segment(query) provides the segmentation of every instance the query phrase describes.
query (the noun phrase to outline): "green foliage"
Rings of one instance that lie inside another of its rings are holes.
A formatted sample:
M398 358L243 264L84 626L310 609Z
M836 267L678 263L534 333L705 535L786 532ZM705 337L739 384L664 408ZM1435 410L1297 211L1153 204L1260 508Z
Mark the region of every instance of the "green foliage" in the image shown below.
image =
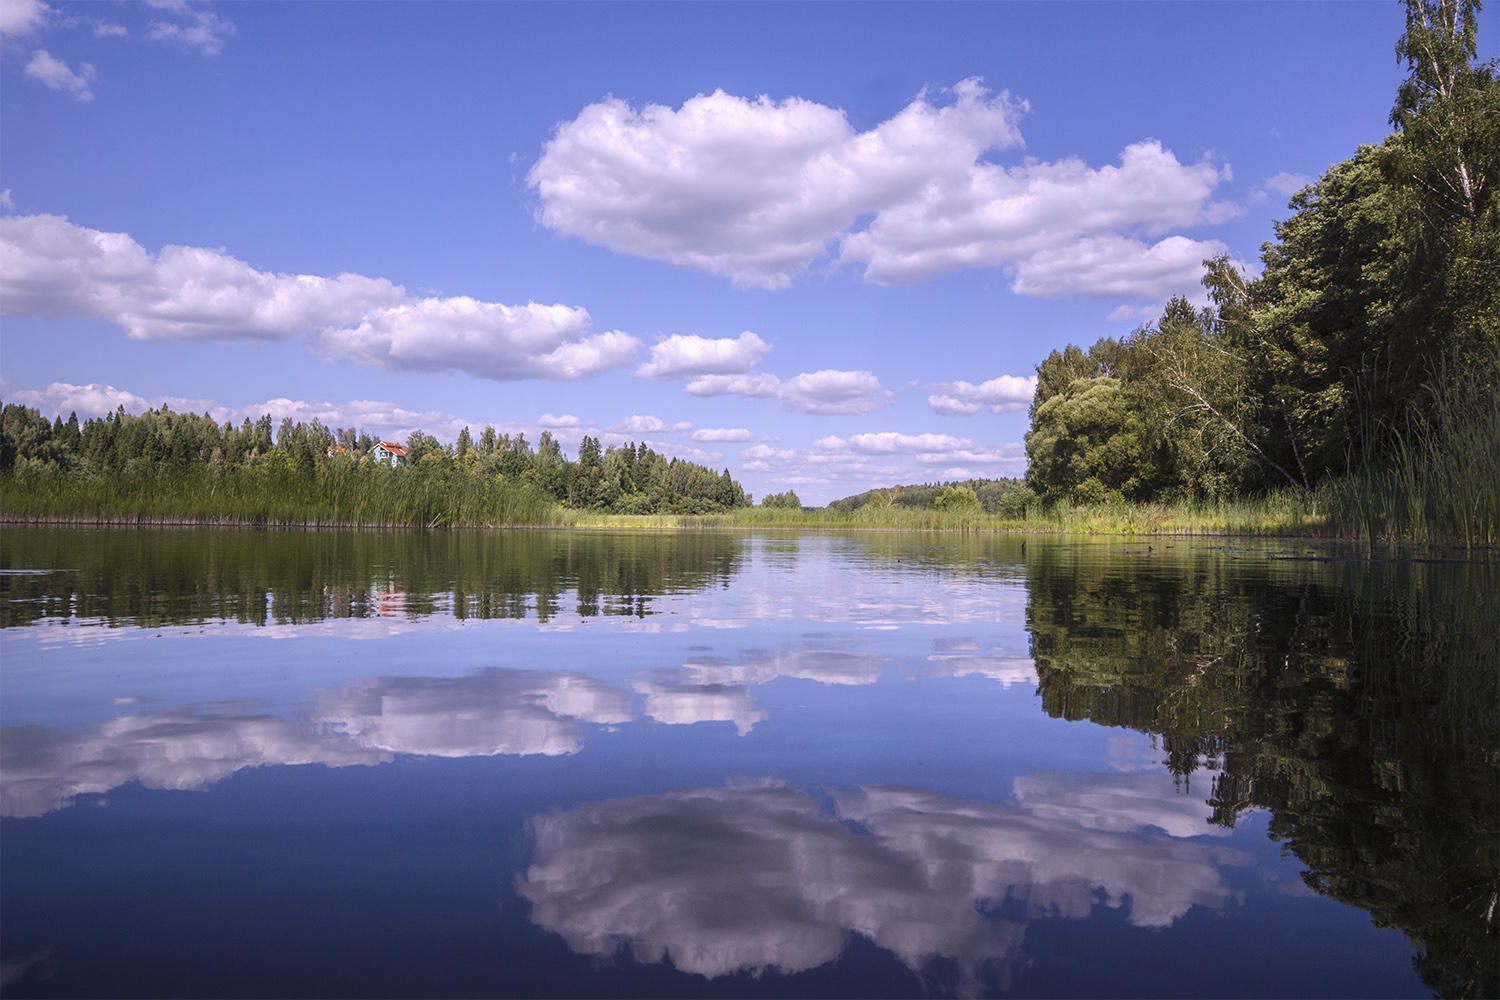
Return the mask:
M934 510L947 511L958 511L966 509L978 510L980 506L979 500L974 490L965 486L949 486L941 489L933 496L930 505Z
M1029 463L1028 483L1045 500L1065 499L1085 503L1102 501L1104 492L1117 491L1133 499L1144 493L1155 476L1149 460L1150 448L1142 409L1133 399L1125 384L1113 377L1078 378L1037 408L1032 431L1025 436Z
M766 508L801 509L802 503L795 491L789 490L783 493L767 495L761 502L761 506Z
M1036 500L1035 494L1022 480L1008 479L974 479L946 484L911 484L871 490L834 501L828 505L828 510L849 513L867 509L871 511L891 509L910 510L932 509L934 498L947 487L961 487L972 491L984 513L1001 514L1012 519L1023 519L1026 506Z
M195 519L259 523L452 524L556 523L559 507L652 514L711 514L749 505L749 499L725 469L721 475L694 463L662 457L643 445L613 448L601 456L597 439L585 438L578 463L570 462L550 432L544 432L534 453L523 435L500 435L487 427L476 442L466 427L458 438L463 447L448 447L419 429L407 438L407 466L390 470L356 452L327 454L334 444L373 446L368 436L284 419L272 444L270 416L220 428L210 417L154 409L136 417L122 411L79 425L76 416L49 422L36 410L12 404L0 407L0 511L11 515L125 519Z
M1312 493L1346 529L1355 518L1370 536L1494 545L1493 518L1486 511L1497 385L1500 372L1500 93L1495 64L1474 64L1476 4L1470 0L1407 0L1407 29L1397 48L1410 71L1390 119L1400 131L1378 146L1365 146L1290 199L1293 216L1275 225L1276 239L1262 249L1262 276L1250 281L1224 255L1205 262L1212 308L1200 311L1175 298L1155 325L1140 328L1123 340L1054 352L1040 365L1027 442L1029 483L1045 501L1098 504L1117 494L1135 502L1242 497L1285 486ZM1457 397L1452 381L1467 379Z

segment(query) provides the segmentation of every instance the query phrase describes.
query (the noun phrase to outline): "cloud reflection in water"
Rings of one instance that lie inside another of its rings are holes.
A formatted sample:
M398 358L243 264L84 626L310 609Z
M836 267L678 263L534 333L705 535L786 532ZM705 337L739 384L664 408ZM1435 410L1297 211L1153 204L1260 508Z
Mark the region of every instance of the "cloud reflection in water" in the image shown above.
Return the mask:
M973 992L987 980L1007 989L1011 972L1021 961L1025 923L988 913L1010 900L1026 916L1087 917L1096 903L1128 908L1130 924L1164 928L1197 904L1219 911L1236 895L1222 880L1218 866L1247 863L1237 851L1169 835L1208 832L1206 804L1180 802L1167 775L1035 775L1017 782L1018 806L959 800L930 790L876 786L835 794L831 810L823 797L774 782L657 794L604 802L533 818L536 857L517 888L532 905L532 919L582 954L607 957L626 947L639 962L670 960L679 970L711 977L740 972L800 972L837 959L854 932L889 950L919 975L934 958L947 957L959 965L962 992Z
M313 719L346 732L359 746L395 752L447 757L576 753L580 747L579 721L608 725L631 721L629 694L581 674L492 668L459 678L385 677L356 682L337 690L318 693Z
M134 779L153 789L201 790L243 768L271 764L320 763L334 767L390 761L391 754L355 745L348 737L320 733L307 726L271 715L246 712L244 703L221 703L126 715L80 730L28 726L0 729L0 815L11 817L37 816L70 805L79 794L102 793Z
M830 685L864 685L876 683L884 669L885 657L833 644L790 644L773 651L754 649L742 651L739 664L712 657L693 657L679 667L654 670L632 681L633 688L646 697L643 715L665 724L690 724L709 721L732 721L741 737L751 731L756 724L770 718L748 689L781 677L807 679Z
M301 722L249 711L245 703L218 703L124 715L98 725L73 730L31 726L0 729L0 816L33 817L70 805L78 795L105 792L134 779L153 789L202 790L243 768L277 764L367 765L391 761L396 753L451 757L505 754L568 754L581 747L580 722L608 724L630 721L629 694L581 674L493 669L458 678L385 677L356 682L341 689L315 692L312 720Z

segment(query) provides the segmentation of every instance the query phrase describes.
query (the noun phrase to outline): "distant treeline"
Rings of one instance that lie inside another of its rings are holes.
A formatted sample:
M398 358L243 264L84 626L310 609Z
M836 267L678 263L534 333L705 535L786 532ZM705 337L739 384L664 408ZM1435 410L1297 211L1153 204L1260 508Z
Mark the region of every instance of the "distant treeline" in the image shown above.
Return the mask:
M273 438L271 416L220 425L211 416L152 409L138 416L122 411L80 423L75 413L49 421L35 409L10 403L0 408L0 497L5 513L30 515L149 517L311 523L435 524L546 523L557 508L640 514L708 514L750 505L750 498L729 474L655 452L643 443L603 448L597 438L584 436L575 460L568 459L550 432L544 431L534 449L522 433L511 437L486 426L476 438L466 427L452 446L418 430L406 438L407 467L389 468L367 457L376 440L353 430L283 419ZM335 444L348 450L328 454Z
M1037 503L1037 496L1024 480L1008 478L902 485L871 490L831 502L828 506L831 511L850 512L863 508L902 507L914 509L956 510L966 507L976 507L988 514L996 514L1013 519L1024 519L1026 506Z

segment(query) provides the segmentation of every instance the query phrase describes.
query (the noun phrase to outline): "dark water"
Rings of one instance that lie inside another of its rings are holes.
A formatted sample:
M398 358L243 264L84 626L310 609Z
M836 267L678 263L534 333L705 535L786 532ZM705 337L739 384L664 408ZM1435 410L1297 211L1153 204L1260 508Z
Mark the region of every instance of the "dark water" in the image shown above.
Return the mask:
M1497 992L1497 855L1500 851L1500 571L1494 564L1367 562L1290 543L879 535L549 532L430 534L0 530L1 940L5 996L1494 996Z

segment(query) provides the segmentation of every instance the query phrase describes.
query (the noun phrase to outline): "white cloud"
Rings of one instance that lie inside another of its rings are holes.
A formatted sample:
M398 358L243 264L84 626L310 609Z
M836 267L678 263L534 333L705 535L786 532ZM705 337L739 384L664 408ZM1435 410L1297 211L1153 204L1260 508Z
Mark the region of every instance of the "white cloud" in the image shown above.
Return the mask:
M1069 245L1040 250L1015 267L1014 291L1043 298L1080 297L1161 298L1175 293L1192 294L1200 290L1204 259L1227 251L1227 247L1217 240L1199 241L1175 235L1149 245L1137 239L1112 234L1080 238Z
M312 339L328 358L398 372L462 372L499 381L528 379L575 380L632 363L640 341L618 330L585 338L590 318L584 309L560 305L507 306L462 297L413 300L390 308L370 310L356 326L323 328Z
M161 404L106 384L95 383L84 386L53 382L44 391L24 390L9 391L10 401L35 408L44 413L64 414L75 411L81 418L97 417L111 413L122 405L127 412L138 413Z
M223 406L211 400L161 396L146 398L101 382L83 386L54 381L44 391L3 387L7 401L35 408L47 415L65 415L75 411L81 419L104 416L121 406L131 414L166 406L177 412L206 413L216 421L235 423L269 413L278 424L285 416L304 423L316 419L328 427L354 427L391 439L402 439L419 428L443 440L453 441L464 426L483 426L443 411L414 411L386 401L358 400L339 403L316 403L280 398L240 407ZM507 432L521 430L534 435L541 426L507 423L496 426Z
M688 393L699 396L742 395L748 398L775 398L786 412L837 415L858 415L876 411L894 402L894 394L884 388L870 371L823 370L818 372L801 374L786 380L762 372L742 375L704 375L689 381L684 388Z
M1027 108L1004 93L994 97L974 78L952 87L952 103L939 108L923 93L898 115L868 132L855 134L842 111L799 98L749 100L720 92L691 98L678 110L654 104L637 110L615 97L592 105L558 128L527 178L543 203L536 217L556 232L621 252L726 276L738 287L785 288L837 246L836 263L862 267L865 281L902 285L968 267L1004 267L1014 272L1018 294L1153 297L1196 287L1201 267L1176 260L1185 243L1200 248L1200 261L1220 245L1159 240L1170 230L1225 221L1240 212L1233 204L1211 201L1212 191L1232 173L1211 163L1183 164L1153 139L1125 147L1118 164L1092 168L1075 158L1005 167L983 161L987 152L1022 145L1015 122ZM1090 255L1090 240L1130 243L1138 260L1133 284L1115 246L1105 276L1060 266L1059 256Z
M986 407L993 413L1013 411L1027 407L1034 396L1037 376L1023 377L1003 375L977 385L964 381L940 384L941 393L929 395L929 405L935 412L950 416L969 416Z
M935 171L961 169L987 150L1020 143L1014 123L1025 108L1004 94L991 98L976 79L954 86L955 103L939 109L922 94L898 115L869 132L856 134L842 111L799 98L748 100L720 92L691 98L678 110L651 104L639 111L614 98L586 107L573 121L562 123L529 174L528 183L543 199L537 219L557 232L615 250L726 276L738 287L784 288L862 214L909 197L928 183Z
M751 373L742 375L708 375L694 378L685 385L685 391L696 396L742 395L751 398L768 398L776 395L781 383L777 376L763 373Z
M697 336L674 335L651 347L651 358L633 373L640 377L662 380L708 375L745 374L773 348L753 332L746 331L737 338L708 339Z
M236 32L234 23L220 20L212 11L197 7L186 0L146 0L147 6L178 16L179 22L157 20L151 22L147 36L154 40L170 40L197 49L204 55L214 55L222 51L224 38Z
M3 0L0 4L0 39L25 37L46 24L53 10L40 0Z
M1018 277L1012 289L1021 294L1067 294L1091 297L1102 294L1084 273L1076 290L1038 292L1036 283L1021 280L1037 255L1065 254L1094 236L1126 240L1122 233L1139 230L1149 236L1171 229L1223 220L1231 209L1208 201L1213 189L1227 174L1207 163L1185 166L1153 139L1129 146L1122 152L1120 165L1093 169L1074 157L1052 163L1031 162L1009 169L977 162L958 176L939 178L912 201L880 212L866 231L845 238L841 260L866 265L865 279L884 284L910 283L963 267L1013 266ZM1197 273L1190 276L1189 285L1197 285Z
M974 478L967 466L981 466L978 476L1018 475L1024 472L1026 461L1023 445L1014 442L995 447L970 439L941 434L903 434L895 431L841 436L831 435L816 439L808 449L759 444L740 450L740 471L768 474L777 483L817 482L845 484L843 494L833 492L828 499L882 485L918 480Z
M394 304L404 299L404 290L388 281L347 274L335 279L261 272L219 250L168 245L155 257L125 234L96 231L70 223L65 217L42 214L0 218L0 285L5 313L57 318L68 315L100 317L119 324L133 339L177 341L281 341L306 328L354 321L373 306Z
M569 414L557 416L550 413L546 413L537 419L537 424L544 428L577 428L583 426L583 421L576 416Z
M1283 197L1288 198L1310 184L1315 180L1305 174L1282 172L1265 179L1262 183L1262 187Z
M13 211L15 207L14 202L12 198L11 189L7 188L0 190L0 207L8 211Z
M818 372L801 374L783 382L779 388L777 396L783 408L791 412L858 415L881 409L894 401L894 395L882 387L876 377L868 371L850 371L824 370Z
M154 256L125 234L96 231L71 223L64 216L42 215L0 217L0 306L5 313L57 318L70 315L101 318L119 324L133 339L184 342L279 342L306 331L327 357L399 372L459 371L496 380L582 378L633 362L639 341L619 331L585 337L590 321L585 309L558 304L509 306L462 297L417 299L389 280L346 273L335 278L262 272L220 250L169 245Z
M94 96L87 85L98 75L90 63L80 63L76 73L64 62L54 57L45 50L36 50L24 70L25 75L41 82L51 89L68 92L78 101L90 101Z
M1113 322L1124 322L1151 323L1160 316L1166 305L1165 301L1143 304L1131 303L1124 303L1118 306L1107 315L1106 319Z
M826 438L814 444L829 448L846 448L863 454L874 455L912 454L919 463L927 465L949 464L957 462L985 464L1014 464L1024 461L1024 452L1020 445L1014 444L996 448L965 438L958 438L950 435L929 433L914 435L891 432L855 434L845 441L837 438Z
M695 431L689 436L691 440L698 442L744 442L753 438L754 434L747 429L739 428L703 428Z
M653 415L633 415L617 423L611 429L619 432L632 434L670 432L690 430L693 425L689 422L668 423Z

